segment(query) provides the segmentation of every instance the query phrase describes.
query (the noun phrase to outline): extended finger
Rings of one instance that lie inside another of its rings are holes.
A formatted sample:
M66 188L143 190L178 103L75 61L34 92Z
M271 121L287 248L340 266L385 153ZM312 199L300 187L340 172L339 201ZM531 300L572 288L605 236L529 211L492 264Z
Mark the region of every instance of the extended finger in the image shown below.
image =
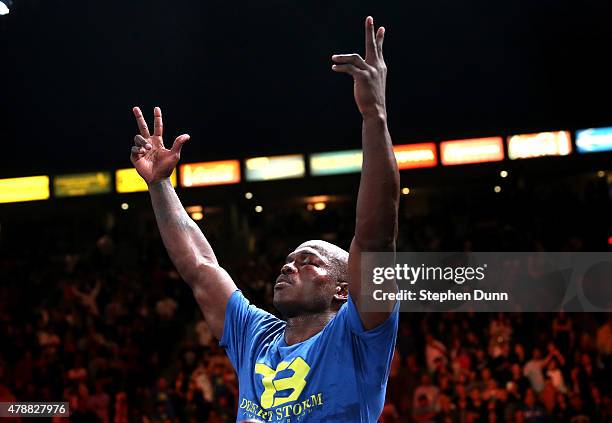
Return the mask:
M140 133L143 137L148 138L150 135L146 122L141 111L139 107L133 107L133 112L136 118Z
M180 154L181 149L184 143L190 139L190 137L187 133L182 135L178 136L175 140L172 146L171 151L176 154Z
M367 16L365 24L365 60L369 63L377 57L375 39L374 26L374 22L372 16Z
M134 138L134 143L135 141L136 146L143 147L148 150L152 148L152 146L145 138L140 135L136 135Z
M368 66L361 56L358 54L344 54L342 55L333 55L332 58L333 61L339 64L351 64L360 69L367 70Z
M347 73L353 76L354 77L361 75L365 73L364 71L351 64L337 64L339 65L334 64L333 66L332 64L332 70L337 71L335 72Z
M163 126L161 110L159 107L155 107L154 110L154 135L162 137L163 133Z
M384 27L380 27L377 32L376 35L376 41L377 51L379 59L383 60L383 45L385 32L385 28Z

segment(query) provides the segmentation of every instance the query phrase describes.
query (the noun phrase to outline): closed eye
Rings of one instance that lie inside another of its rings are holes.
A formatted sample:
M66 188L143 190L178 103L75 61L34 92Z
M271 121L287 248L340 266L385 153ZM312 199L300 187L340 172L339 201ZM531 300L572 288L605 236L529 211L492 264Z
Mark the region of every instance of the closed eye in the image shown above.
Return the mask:
M307 256L300 260L300 264L305 265L312 265L318 267L319 267L318 263L317 263L309 257Z

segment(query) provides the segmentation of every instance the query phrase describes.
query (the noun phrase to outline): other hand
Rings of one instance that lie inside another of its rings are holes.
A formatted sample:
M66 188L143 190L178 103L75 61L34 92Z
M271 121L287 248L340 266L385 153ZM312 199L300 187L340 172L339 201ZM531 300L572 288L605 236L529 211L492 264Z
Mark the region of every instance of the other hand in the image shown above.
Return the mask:
M384 59L382 50L385 32L385 28L381 27L375 31L373 18L368 16L365 21L365 60L358 54L350 54L332 55L333 64L332 71L348 73L354 77L354 97L360 112L364 118L370 115L377 115L386 114L385 94L387 69Z
M162 179L170 177L178 162L182 146L191 137L186 134L181 135L175 139L171 149L165 149L162 138L163 132L163 124L161 110L158 106L154 108L154 133L151 135L148 128L142 113L139 107L134 107L133 112L136 118L140 134L135 136L130 158L132 163L141 177L149 184L156 182Z

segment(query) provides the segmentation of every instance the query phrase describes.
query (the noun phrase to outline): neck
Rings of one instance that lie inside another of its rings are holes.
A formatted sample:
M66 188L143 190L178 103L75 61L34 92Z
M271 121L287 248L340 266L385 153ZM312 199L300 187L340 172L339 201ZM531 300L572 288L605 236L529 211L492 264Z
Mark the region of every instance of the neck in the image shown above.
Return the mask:
M285 342L289 345L293 345L297 343L302 342L310 338L320 332L335 315L337 313L330 311L320 313L300 315L288 318L284 336L285 338Z

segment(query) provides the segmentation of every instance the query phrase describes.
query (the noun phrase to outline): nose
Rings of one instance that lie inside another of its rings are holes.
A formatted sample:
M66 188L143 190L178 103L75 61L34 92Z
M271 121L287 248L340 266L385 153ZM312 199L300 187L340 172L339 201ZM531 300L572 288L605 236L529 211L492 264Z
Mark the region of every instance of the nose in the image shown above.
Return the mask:
M289 274L297 273L297 270L292 261L291 263L287 263L283 265L281 269L281 273L286 275Z

